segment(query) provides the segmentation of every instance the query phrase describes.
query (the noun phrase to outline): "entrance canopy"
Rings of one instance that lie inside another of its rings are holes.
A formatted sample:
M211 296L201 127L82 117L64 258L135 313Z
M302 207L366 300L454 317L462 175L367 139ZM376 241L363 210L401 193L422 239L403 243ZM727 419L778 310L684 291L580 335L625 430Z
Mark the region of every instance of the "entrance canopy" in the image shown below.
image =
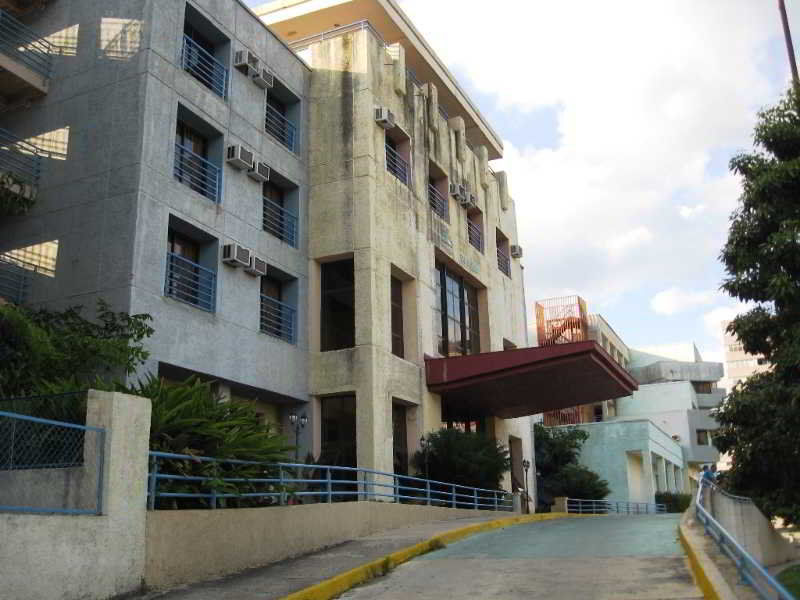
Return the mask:
M426 359L426 377L429 390L441 395L449 413L471 418L490 415L506 418L514 418L631 395L638 387L636 381L593 340L555 345L502 351L448 358Z

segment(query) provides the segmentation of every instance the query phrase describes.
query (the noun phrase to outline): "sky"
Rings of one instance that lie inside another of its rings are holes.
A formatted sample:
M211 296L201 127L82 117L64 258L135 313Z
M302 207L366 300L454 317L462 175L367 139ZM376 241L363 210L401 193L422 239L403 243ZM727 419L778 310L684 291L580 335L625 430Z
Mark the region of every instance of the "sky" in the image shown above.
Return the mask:
M530 324L534 300L577 293L587 300L590 312L600 312L630 347L689 360L692 341L706 360L722 360L721 322L743 308L718 290L725 273L718 259L740 191L740 181L726 168L732 155L752 149L752 130L758 109L776 102L787 86L789 75L777 3L769 0L576 0L569 2L548 0L399 0L400 4L504 141L504 159L492 163L495 170L507 170L517 212L519 241L524 250L525 284ZM800 37L800 1L790 0L789 16Z

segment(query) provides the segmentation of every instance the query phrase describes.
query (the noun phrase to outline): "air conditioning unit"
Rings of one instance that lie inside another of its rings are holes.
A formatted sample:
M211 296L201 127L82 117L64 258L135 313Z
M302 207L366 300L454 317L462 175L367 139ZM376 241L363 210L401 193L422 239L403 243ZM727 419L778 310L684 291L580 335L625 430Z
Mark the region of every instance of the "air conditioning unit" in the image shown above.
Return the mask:
M267 182L270 178L270 168L267 163L261 162L256 162L247 172L248 177L258 182Z
M671 437L674 441L679 442L681 438L680 437L680 436L676 434L677 435L672 435Z
M461 206L468 209L472 209L477 207L477 199L475 195L471 194L467 194L459 197L459 201Z
M518 245L511 245L510 247L510 251L511 257L516 258L522 258L523 254L522 246Z
M455 198L459 198L459 185L454 183L450 183L449 186L449 194Z
M232 243L223 246L222 257L222 262L230 266L237 267L249 267L251 262L251 250L238 244Z
M237 144L228 146L226 156L226 161L232 166L240 170L252 168L254 161L254 154L242 146Z
M388 108L384 107L375 107L375 119L378 125L383 128L388 130L393 128L396 124L394 115Z
M272 72L265 68L263 68L251 76L253 82L259 87L263 89L268 89L274 87L274 76Z
M255 276L266 276L267 272L267 262L264 260L254 255L251 255L251 260L249 265L244 269L246 273Z
M462 204L467 201L468 196L468 192L467 187L465 184L459 184L458 187L458 198L462 203Z
M233 64L236 69L248 76L252 77L260 72L260 59L253 53L251 51L242 49L243 50L237 50L234 54Z

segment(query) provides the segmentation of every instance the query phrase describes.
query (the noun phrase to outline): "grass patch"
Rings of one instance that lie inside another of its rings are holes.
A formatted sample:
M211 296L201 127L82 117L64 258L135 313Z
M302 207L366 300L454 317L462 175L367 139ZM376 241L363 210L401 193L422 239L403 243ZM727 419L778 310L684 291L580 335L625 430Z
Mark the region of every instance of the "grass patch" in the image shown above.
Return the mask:
M781 572L777 577L778 581L788 589L790 593L799 598L800 598L800 565L796 565Z

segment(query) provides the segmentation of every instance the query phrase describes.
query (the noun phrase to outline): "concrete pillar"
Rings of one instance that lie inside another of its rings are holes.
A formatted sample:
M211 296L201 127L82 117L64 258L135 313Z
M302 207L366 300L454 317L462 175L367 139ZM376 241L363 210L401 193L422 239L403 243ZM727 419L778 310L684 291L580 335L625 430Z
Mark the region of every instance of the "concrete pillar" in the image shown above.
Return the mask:
M503 170L494 174L498 184L500 200L500 205L502 210L508 210L510 197L508 186L507 175Z
M552 512L563 513L567 512L567 497L558 497L554 499L554 503L552 507Z
M644 487L647 492L646 496L649 502L654 502L656 490L653 467L653 454L649 452L643 452L642 456L642 460L644 471Z

